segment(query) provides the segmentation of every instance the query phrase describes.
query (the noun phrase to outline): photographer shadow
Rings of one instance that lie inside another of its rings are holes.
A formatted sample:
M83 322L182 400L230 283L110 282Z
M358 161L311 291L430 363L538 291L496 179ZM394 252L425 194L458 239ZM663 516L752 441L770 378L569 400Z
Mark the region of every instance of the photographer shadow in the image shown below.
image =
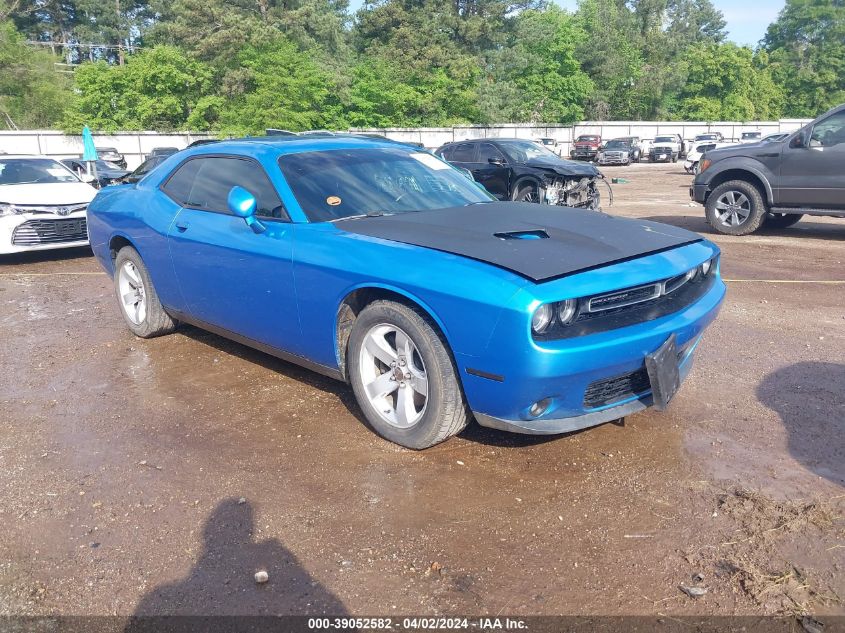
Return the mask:
M141 633L184 630L222 631L243 630L246 623L257 625L263 620L288 615L344 616L347 612L341 601L312 577L300 564L296 557L276 539L254 541L254 513L250 504L227 498L217 506L205 523L203 550L187 577L177 582L156 587L141 598L132 617L124 629L124 633ZM255 573L266 570L270 580L262 584L256 582Z

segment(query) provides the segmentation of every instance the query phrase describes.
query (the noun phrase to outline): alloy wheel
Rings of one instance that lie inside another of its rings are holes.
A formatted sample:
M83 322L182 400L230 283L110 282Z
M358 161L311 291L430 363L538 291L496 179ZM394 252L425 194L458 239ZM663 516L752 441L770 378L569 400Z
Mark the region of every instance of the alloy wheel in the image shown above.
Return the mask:
M369 402L381 418L390 425L404 429L412 427L422 419L428 402L428 384L424 362L416 346L407 334L398 327L388 324L380 324L372 327L366 334L361 348L359 364L364 391Z
M136 325L141 325L146 317L146 295L142 277L136 265L131 261L126 261L121 267L118 274L118 284L122 308L131 322Z
M751 214L751 202L747 196L739 191L727 191L718 198L715 207L718 222L724 226L731 227L736 227L740 226L746 222Z

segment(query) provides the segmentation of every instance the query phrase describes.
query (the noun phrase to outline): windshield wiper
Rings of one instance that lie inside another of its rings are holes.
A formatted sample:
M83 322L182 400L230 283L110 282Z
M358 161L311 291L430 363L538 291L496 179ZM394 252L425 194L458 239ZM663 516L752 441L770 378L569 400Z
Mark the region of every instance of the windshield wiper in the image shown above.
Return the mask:
M381 217L394 214L381 211L375 210L377 211L370 211L366 213L362 214L340 217L328 221L331 223L340 221L345 220L351 220L363 218L374 217Z

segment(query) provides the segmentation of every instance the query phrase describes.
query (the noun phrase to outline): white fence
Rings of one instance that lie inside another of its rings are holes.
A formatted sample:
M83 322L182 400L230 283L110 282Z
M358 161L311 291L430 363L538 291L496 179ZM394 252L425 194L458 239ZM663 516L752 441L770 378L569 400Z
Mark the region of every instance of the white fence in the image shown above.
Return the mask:
M162 134L155 132L132 132L130 133L100 134L94 133L95 146L115 148L126 158L128 168L134 170L155 147L175 147L182 149L195 140L214 136L205 133L190 133ZM0 131L0 151L9 154L38 154L51 156L57 158L81 157L83 147L81 136L66 135L59 131L43 130L34 131Z
M458 126L439 128L409 128L357 129L349 131L381 134L395 140L422 143L426 148L434 149L445 143L466 139L487 138L553 138L560 144L559 151L566 157L575 138L583 134L600 134L605 140L623 136L638 136L646 140L661 134L681 134L686 140L705 132L721 132L726 139L738 139L745 131L760 131L764 136L768 133L794 131L810 120L784 119L779 121L751 122L670 122L644 121L584 122L569 126L542 126L527 124L503 124L487 126ZM175 147L182 149L195 140L215 137L208 133L160 133L148 131L144 132L122 132L111 134L94 134L96 147L113 147L125 156L130 170L140 164L154 147ZM82 150L82 137L51 130L30 131L0 131L0 152L11 154L42 154L59 158L80 157Z

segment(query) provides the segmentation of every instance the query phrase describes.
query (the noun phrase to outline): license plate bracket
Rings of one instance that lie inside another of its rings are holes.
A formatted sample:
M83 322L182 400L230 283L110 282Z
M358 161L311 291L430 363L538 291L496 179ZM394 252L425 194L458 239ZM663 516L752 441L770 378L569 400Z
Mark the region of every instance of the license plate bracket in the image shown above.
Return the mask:
M672 334L658 350L646 356L645 363L652 390L654 407L658 410L665 410L679 388L680 381L676 334Z
M69 235L81 232L81 222L78 220L59 221L56 226L56 233L61 236Z

